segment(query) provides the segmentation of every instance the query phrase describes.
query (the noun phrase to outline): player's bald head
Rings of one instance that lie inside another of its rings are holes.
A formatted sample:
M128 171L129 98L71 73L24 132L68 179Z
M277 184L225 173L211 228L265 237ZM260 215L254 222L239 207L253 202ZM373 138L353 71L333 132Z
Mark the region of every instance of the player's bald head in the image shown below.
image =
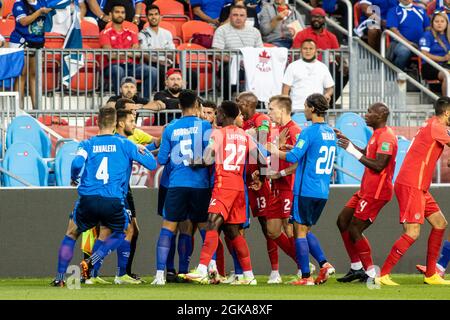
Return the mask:
M241 102L245 102L249 104L253 107L256 108L258 104L258 100L257 96L253 93L248 91L240 93L236 98L236 102L238 103Z
M382 102L377 102L373 104L369 107L371 108L373 112L377 113L382 121L386 122L390 114L389 107L388 109L387 105Z

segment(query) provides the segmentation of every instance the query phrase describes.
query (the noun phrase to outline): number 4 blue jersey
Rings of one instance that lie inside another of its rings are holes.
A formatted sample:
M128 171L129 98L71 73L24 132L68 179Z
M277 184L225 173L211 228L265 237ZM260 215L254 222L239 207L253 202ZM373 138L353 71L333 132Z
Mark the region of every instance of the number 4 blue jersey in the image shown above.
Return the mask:
M156 169L156 161L150 153L143 155L138 151L138 147L132 142L117 135L97 135L81 142L76 156L73 161L71 169L72 181L77 179L84 164L84 169L78 189L79 196L97 195L108 198L117 198L122 199L126 197L131 171L132 162L137 161L145 167L150 170Z
M326 199L328 199L330 182L336 151L336 137L332 128L327 123L314 123L313 125L305 128L301 132L296 145L286 156L287 161L293 163L298 162L298 166L296 172L294 186L294 195L299 196Z

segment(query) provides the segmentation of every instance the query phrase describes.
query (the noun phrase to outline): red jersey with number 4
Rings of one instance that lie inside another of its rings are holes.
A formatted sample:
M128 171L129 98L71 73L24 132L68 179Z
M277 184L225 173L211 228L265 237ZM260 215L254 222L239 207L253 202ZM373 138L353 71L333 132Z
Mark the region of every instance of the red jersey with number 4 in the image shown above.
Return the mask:
M215 175L214 188L229 189L239 191L244 191L244 170L248 157L250 148L255 147L248 135L240 128L234 125L214 130L211 136L210 142L213 146L215 154Z
M296 145L297 139L302 129L292 120L283 126L277 126L278 133L281 133L284 129L288 128L288 138L286 144L294 146ZM293 188L295 177L295 173L287 176L272 180L273 190L284 190L286 191L294 189ZM293 164L284 160L272 158L271 162L273 168L278 160L278 172L287 168ZM284 151L289 151L287 150L281 150Z
M395 170L396 158L398 147L397 138L394 131L388 126L375 130L366 148L366 157L370 159L376 159L377 154L381 154L392 155L388 164L380 173L366 167L364 173L361 184L361 188L359 194L362 198L367 197L388 201L392 199L393 193L393 186L392 181Z
M446 126L440 122L438 118L435 116L426 121L419 130L414 138L406 155L403 163L396 180L397 183L417 188L427 192L431 183L436 164L442 153L445 145L450 142L450 132Z

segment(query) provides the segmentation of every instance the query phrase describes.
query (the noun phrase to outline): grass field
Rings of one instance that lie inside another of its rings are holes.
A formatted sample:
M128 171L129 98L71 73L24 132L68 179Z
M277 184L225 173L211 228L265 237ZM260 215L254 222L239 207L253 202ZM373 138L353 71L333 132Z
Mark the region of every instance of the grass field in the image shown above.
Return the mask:
M120 299L130 299L187 300L229 299L238 300L273 300L280 299L284 300L329 299L353 299L358 300L367 299L371 300L384 299L407 299L450 300L450 286L431 286L423 284L423 277L419 275L409 275L400 274L392 276L394 280L402 285L398 287L383 287L371 290L364 284L357 283L345 284L338 283L333 276L326 284L312 287L301 287L284 284L276 285L266 285L266 276L258 276L258 285L245 287L240 286L220 285L174 284L168 284L163 287L155 287L150 285L151 277L145 277L146 284L134 286L101 285L93 286L82 285L81 290L70 290L66 288L55 288L49 286L51 278L27 279L0 279L0 299L31 299L36 300L61 299L75 300L80 299L97 300ZM289 276L282 279L289 280ZM104 278L111 281L113 278Z

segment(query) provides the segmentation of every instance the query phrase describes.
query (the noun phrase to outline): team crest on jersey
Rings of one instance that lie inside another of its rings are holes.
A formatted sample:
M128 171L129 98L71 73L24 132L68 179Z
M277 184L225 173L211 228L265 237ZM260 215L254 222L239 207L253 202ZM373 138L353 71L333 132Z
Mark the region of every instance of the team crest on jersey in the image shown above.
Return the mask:
M271 72L272 70L270 66L268 64L269 62L272 57L270 56L266 50L265 50L257 57L259 58L259 62L256 66L256 68L262 72Z
M305 140L301 139L299 139L297 145L297 147L302 148L303 148L304 144L305 144Z
M381 148L382 151L388 152L390 149L390 143L387 142L383 142Z

